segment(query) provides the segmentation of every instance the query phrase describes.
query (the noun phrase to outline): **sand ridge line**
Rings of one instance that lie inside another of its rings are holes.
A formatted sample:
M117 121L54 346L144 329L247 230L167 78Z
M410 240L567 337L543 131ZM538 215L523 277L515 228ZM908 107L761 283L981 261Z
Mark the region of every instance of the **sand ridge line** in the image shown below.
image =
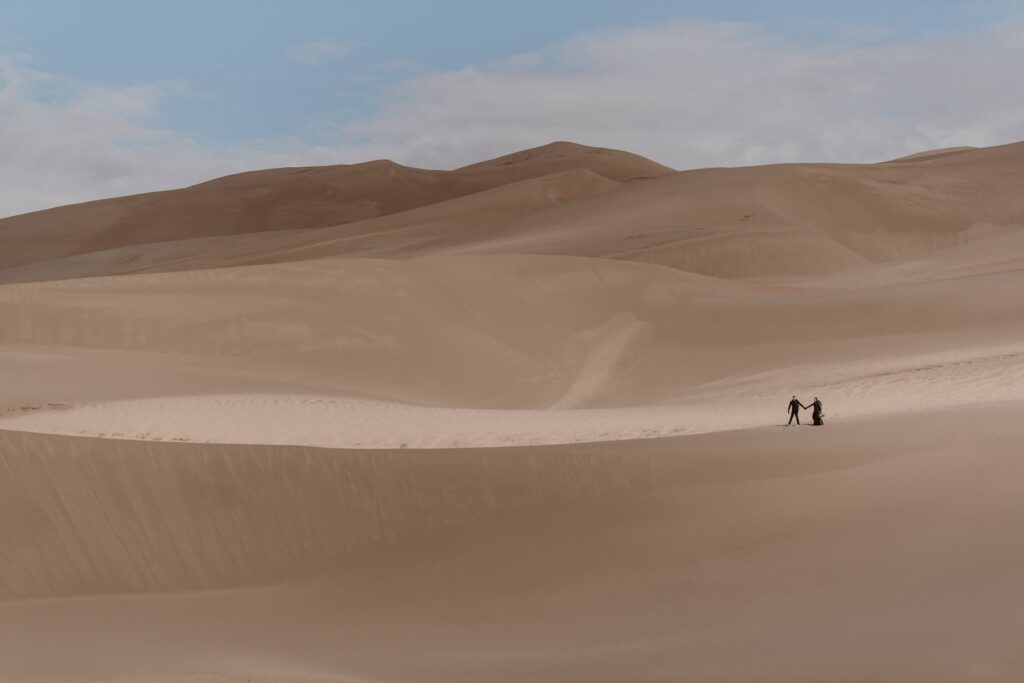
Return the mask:
M341 448L452 448L518 446L655 438L751 428L779 423L786 392L823 397L830 421L994 403L1024 398L1024 365L1020 361L1022 352L1013 347L1001 346L967 353L939 353L882 362L818 365L761 374L747 381L708 386L669 403L642 406L516 410L432 407L316 395L238 394L161 397L79 404L58 412L16 411L0 415L0 428L33 432L132 439L218 443L301 445Z

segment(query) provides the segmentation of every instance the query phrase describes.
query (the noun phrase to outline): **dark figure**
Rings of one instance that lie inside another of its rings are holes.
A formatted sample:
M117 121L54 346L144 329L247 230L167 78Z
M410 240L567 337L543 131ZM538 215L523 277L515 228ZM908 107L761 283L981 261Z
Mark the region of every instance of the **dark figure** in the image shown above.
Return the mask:
M790 417L787 426L791 425L794 419L795 419L798 426L800 425L799 410L801 408L807 408L794 395L788 405L788 408Z
M821 426L824 424L823 420L824 416L822 402L818 397L815 397L813 403L811 404L813 425L817 426Z

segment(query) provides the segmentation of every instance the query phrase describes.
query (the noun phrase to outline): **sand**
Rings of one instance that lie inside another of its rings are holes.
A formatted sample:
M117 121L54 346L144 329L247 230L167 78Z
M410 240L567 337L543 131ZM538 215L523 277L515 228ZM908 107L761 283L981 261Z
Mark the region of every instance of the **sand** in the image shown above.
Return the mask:
M536 448L429 451L357 451L101 441L70 437L4 434L5 499L38 516L21 564L5 573L0 617L5 671L17 680L86 676L104 680L241 674L338 680L516 681L726 680L835 681L1011 681L1024 665L1018 646L1024 608L1017 586L1021 564L1019 501L1024 465L1004 441L1022 445L1018 403L988 409L842 423L826 430L769 428L675 439Z
M948 248L1018 232L1024 208L1020 172L1024 159L1024 142L894 163L857 165L797 164L666 173L660 165L644 171L632 157L582 153L558 158L558 167L528 159L495 166L472 167L442 176L448 184L466 175L481 179L476 191L435 193L436 203L400 213L302 228L280 220L280 230L265 223L263 208L236 207L241 234L228 234L226 218L216 217L212 225L174 212L159 232L135 217L116 224L100 223L85 230L81 222L94 216L92 204L0 220L0 241L18 246L0 257L0 282L10 282L298 261L320 258L402 258L470 253L524 253L616 258L665 266L716 277L754 279L830 275L879 264L918 260ZM363 184L404 198L406 187L381 178L373 166L346 171ZM100 231L96 244L62 247L91 231ZM305 206L303 193L294 189L284 196ZM22 234L47 235L27 248ZM616 173L606 168L610 156L623 168ZM185 189L178 201L187 202L193 189ZM260 221L247 222L253 210L260 212ZM418 191L412 193L418 202L428 201ZM547 148L530 151L544 157ZM231 187L214 196L229 196Z
M347 167L259 171L167 193L77 205L0 221L0 582L0 681L851 681L1015 681L1024 674L1018 643L1024 630L1020 498L1024 485L1024 298L1024 200L1019 190L1023 146L942 150L875 165L797 165L676 172L625 152L558 143L452 171L427 171L378 162ZM784 427L791 394L825 402L826 427Z

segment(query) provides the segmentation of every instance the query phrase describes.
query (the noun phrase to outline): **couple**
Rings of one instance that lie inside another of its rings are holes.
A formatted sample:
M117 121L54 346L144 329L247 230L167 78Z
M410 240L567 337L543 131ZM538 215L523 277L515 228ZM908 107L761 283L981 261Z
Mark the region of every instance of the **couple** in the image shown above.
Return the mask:
M813 425L818 426L823 425L823 418L824 416L822 403L818 397L814 397L813 403L809 406L803 405L794 394L788 405L790 417L787 426L791 425L795 418L797 425L800 425L799 411L800 407L806 409L810 408L813 410L812 415Z

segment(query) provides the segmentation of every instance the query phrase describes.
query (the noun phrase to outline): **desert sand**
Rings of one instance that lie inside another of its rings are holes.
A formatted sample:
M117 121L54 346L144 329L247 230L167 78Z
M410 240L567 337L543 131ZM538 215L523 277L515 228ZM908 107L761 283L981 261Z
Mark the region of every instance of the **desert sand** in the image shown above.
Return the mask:
M352 166L257 171L167 192L92 202L0 220L0 681L894 681L1014 681L1024 677L1021 518L1024 458L1024 145L938 150L873 165L803 164L677 172L627 152L558 143L450 171L411 169L380 160ZM825 400L825 427L785 427L785 404L792 394Z

